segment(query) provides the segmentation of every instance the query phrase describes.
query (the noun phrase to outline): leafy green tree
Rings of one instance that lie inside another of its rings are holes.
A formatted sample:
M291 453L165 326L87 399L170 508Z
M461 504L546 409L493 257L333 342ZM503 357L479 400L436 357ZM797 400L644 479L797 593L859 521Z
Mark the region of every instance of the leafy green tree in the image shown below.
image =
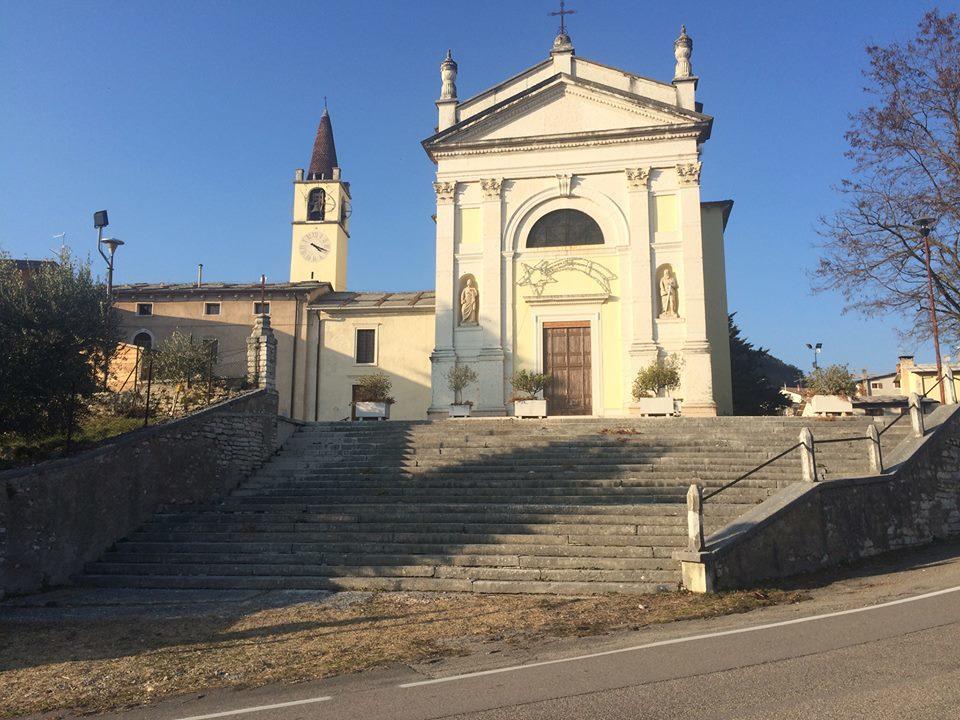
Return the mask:
M476 382L478 378L477 374L469 365L463 364L454 364L448 371L446 376L449 388L454 392L455 400L457 404L461 403L463 390L472 383ZM473 404L468 401L468 404Z
M543 392L545 388L550 382L552 378L547 374L538 373L525 369L515 371L511 379L511 384L515 392L520 393L517 399L526 400L536 399L537 395Z
M658 397L662 391L676 389L680 384L680 361L674 354L665 358L659 358L648 366L640 370L634 380L632 391L633 398L637 401L645 397Z
M390 404L394 404L395 400L390 394L392 387L392 382L386 374L382 372L378 372L371 375L366 375L358 380L358 400L364 402L384 402Z
M174 330L169 337L162 341L152 352L153 374L156 379L188 386L205 378L212 358L212 347L209 340L196 338L191 334L184 333L179 330Z
M850 398L854 396L857 386L856 380L845 365L831 365L825 368L817 368L804 378L804 385L812 394L829 395L837 395Z
M783 385L795 384L800 381L803 372L794 366L784 363L770 354L768 350L761 347L756 347L741 335L740 330L734 321L735 312L728 318L730 344L733 404L734 415L774 415L790 405L790 401L778 389Z
M89 260L81 263L64 250L57 261L37 263L27 269L0 252L0 432L10 432L27 437L65 432L71 423L76 424L86 410L85 400L102 388L106 365L116 349L119 338L118 314L110 310L105 285L92 276Z

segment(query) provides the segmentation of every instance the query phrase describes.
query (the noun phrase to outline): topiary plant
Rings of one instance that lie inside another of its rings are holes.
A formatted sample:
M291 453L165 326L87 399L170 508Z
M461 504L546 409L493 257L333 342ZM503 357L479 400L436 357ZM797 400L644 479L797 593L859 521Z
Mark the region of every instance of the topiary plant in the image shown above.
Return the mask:
M676 389L680 384L680 361L674 354L665 358L658 358L655 362L639 371L633 383L632 393L634 400L638 401L645 397L658 397L664 391Z
M462 390L472 383L477 381L478 377L476 373L469 365L461 364L456 364L448 370L446 377L448 386L454 393L454 404L461 404L472 405L472 402L462 403Z
M546 374L537 373L524 369L515 372L512 377L511 382L514 391L521 394L521 395L513 399L526 400L531 400L536 399L538 394L542 393L545 388L551 382L551 376Z
M358 401L365 402L384 402L392 405L395 401L390 395L390 391L392 387L392 382L388 376L382 372L363 376L358 382Z

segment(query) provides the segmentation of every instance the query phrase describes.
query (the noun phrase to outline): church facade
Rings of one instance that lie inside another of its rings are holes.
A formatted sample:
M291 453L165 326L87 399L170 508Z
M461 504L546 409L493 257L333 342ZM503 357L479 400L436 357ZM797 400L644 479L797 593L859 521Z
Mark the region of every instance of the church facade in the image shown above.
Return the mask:
M681 364L681 385L674 393L686 415L711 415L732 412L723 235L732 202L703 202L700 196L701 146L710 136L712 120L695 100L697 82L690 65L692 41L684 30L675 43L676 72L672 83L655 81L577 57L568 35L558 35L548 59L464 101L457 99L457 66L449 53L442 65L438 132L422 143L437 167L435 346L432 353L431 414L444 414L453 397L444 380L453 364L469 363L480 375L471 397L475 414L502 414L511 397L510 376L520 368L547 373L553 378L546 392L551 414L623 415L631 410L633 381L640 369L671 355Z
M360 378L380 371L393 382L393 419L445 417L454 398L446 377L454 365L471 365L479 380L462 392L476 415L506 415L511 411L511 375L522 368L552 375L546 394L551 415L627 416L633 410L632 385L638 371L663 358L675 358L681 370L681 385L672 392L685 415L726 414L732 410L723 238L732 201L704 202L700 199L701 146L710 136L712 121L695 100L697 81L690 68L692 42L684 31L674 44L676 69L672 83L655 81L577 57L568 35L559 34L548 59L464 101L456 95L457 66L450 53L442 64L438 128L422 145L436 166L436 289L407 292L353 292L346 287L351 191L339 168L329 113L323 110L308 170L294 173L290 282L266 284L139 284L116 288L127 341L154 346L177 328L219 341L218 374L236 374L249 324L258 312L269 313L278 341L278 389L283 413L301 421L350 419Z

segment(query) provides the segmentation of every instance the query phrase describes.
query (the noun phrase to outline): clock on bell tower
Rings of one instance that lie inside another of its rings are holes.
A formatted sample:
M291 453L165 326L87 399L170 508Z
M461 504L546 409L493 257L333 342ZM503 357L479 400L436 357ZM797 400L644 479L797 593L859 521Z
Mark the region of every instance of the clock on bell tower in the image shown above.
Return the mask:
M334 290L341 291L346 289L347 254L349 234L350 201L349 184L342 181L336 155L331 120L325 107L317 132L309 169L304 177L303 170L297 170L294 185L290 282L315 280L330 282Z

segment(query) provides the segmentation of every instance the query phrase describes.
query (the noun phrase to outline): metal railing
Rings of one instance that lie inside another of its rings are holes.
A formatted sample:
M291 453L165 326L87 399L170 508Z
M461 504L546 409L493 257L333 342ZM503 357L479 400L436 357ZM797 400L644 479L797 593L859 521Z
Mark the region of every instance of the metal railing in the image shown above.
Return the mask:
M819 482L815 453L817 445L869 441L869 462L873 471L881 474L884 470L880 437L905 417L910 417L914 435L921 438L925 433L922 400L947 379L947 404L957 404L957 396L954 387L952 370L948 366L935 384L924 391L923 396L913 393L909 397L908 412L902 413L879 430L873 423L865 435L849 436L816 440L808 427L801 429L800 441L720 487L704 493L702 485L692 483L687 494L688 520L688 549L697 552L704 550L703 511L704 503L734 486L796 450L800 449L802 478L806 482Z

